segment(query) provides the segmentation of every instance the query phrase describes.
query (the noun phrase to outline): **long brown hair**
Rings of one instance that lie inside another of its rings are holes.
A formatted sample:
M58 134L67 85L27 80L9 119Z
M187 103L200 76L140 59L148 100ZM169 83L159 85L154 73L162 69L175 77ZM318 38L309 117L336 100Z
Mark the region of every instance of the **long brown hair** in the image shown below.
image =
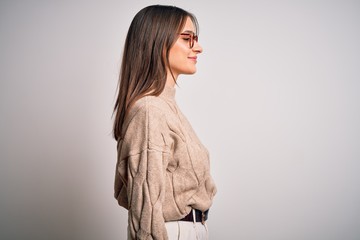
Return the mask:
M189 16L198 31L198 24L194 15L180 8L174 6L154 5L143 8L137 13L132 21L127 34L124 47L119 79L118 92L118 96L114 108L115 117L113 129L114 138L118 141L121 137L122 125L129 110L134 103L143 96L150 95L158 96L164 89L167 77L167 69L169 65L169 50L176 41L181 30L185 24L187 18ZM174 77L170 69L173 79Z

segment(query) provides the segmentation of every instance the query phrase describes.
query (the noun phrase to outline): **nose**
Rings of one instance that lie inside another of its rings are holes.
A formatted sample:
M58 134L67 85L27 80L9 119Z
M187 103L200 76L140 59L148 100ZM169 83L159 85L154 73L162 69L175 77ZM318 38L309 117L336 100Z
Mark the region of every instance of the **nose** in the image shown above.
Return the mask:
M203 52L203 49L201 45L196 41L194 41L194 45L192 49L194 52L198 53L198 54Z

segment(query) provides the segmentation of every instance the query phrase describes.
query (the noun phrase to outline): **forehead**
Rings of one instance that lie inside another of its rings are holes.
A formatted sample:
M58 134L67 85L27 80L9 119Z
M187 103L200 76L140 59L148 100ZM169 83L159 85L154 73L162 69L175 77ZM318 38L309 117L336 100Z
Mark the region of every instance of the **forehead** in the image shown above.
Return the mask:
M189 18L191 17L187 17L186 23L185 24L182 30L182 32L195 32L195 27L191 19Z

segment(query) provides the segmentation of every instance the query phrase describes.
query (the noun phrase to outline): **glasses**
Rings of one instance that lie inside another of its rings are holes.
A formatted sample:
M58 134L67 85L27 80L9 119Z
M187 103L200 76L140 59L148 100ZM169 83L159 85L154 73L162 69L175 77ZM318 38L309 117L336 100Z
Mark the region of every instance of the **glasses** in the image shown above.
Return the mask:
M188 36L188 38L184 38L185 41L186 39L189 43L190 50L191 49L192 49L194 45L195 41L198 42L198 35L196 35L193 33L180 33L181 36Z

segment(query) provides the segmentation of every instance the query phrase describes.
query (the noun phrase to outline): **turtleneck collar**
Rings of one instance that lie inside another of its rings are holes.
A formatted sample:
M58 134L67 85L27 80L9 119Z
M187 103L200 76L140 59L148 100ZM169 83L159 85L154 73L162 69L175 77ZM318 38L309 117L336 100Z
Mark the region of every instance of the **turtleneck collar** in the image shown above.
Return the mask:
M172 86L165 85L163 92L159 96L169 100L175 100L176 88L174 87L170 87Z

